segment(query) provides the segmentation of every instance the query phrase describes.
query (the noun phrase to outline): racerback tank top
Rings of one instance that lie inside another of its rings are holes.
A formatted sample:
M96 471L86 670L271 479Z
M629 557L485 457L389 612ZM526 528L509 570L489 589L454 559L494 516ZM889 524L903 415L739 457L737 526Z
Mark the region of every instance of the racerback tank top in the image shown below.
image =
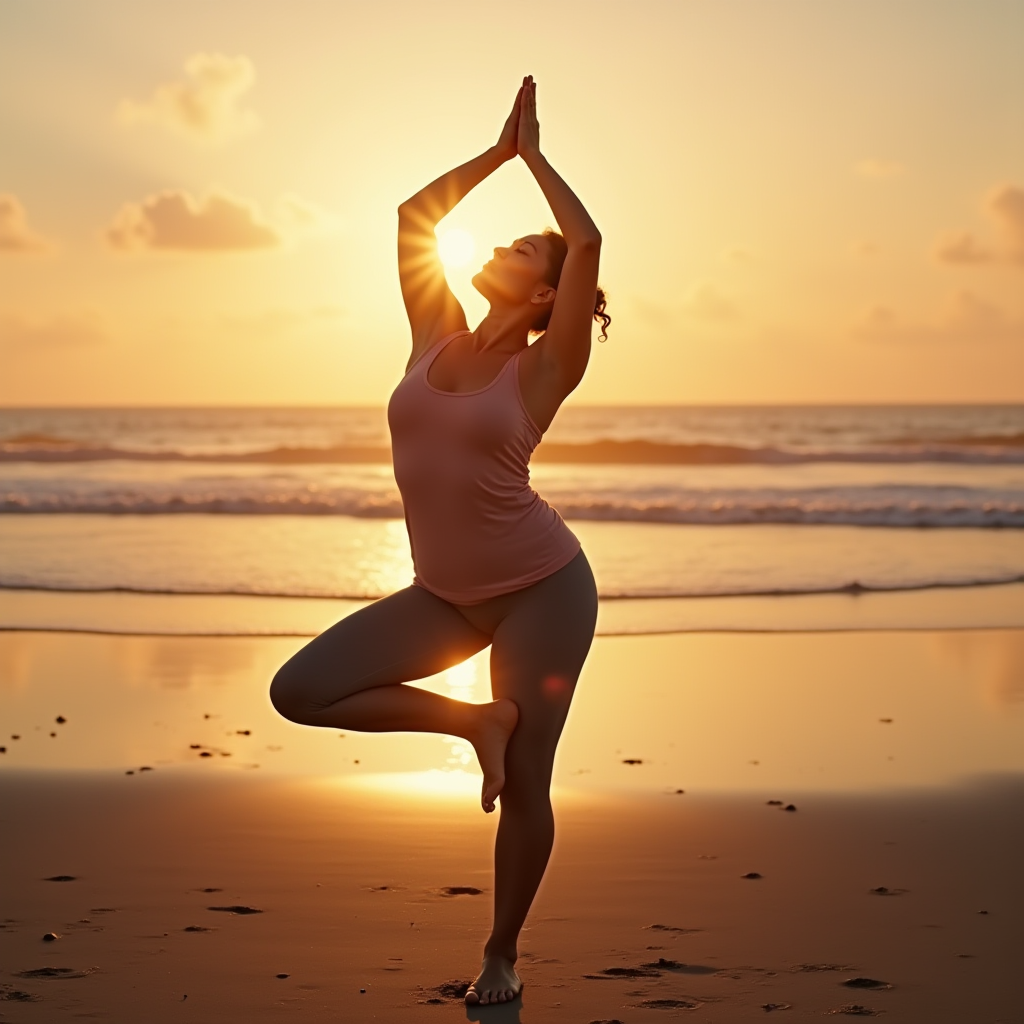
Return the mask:
M439 391L427 381L428 370L442 349L464 330L441 339L411 367L391 395L388 408L395 478L402 496L415 573L413 583L454 604L472 604L531 585L567 564L580 551L580 542L556 512L530 486L529 460L542 435L523 404L518 374L520 352L508 360L492 382L479 390L461 393Z

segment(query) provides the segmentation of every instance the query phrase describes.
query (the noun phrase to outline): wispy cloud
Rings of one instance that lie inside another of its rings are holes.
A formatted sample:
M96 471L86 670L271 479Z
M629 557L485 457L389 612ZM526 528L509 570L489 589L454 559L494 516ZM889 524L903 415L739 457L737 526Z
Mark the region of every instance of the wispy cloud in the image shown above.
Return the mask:
M680 309L686 316L705 321L719 322L733 320L740 314L734 301L725 295L714 285L703 281L693 286L682 298Z
M223 193L213 193L200 200L183 191L167 190L136 203L129 203L122 208L106 231L107 242L112 248L122 251L169 250L207 252L262 249L278 246L281 242L280 234L264 220L253 205Z
M994 187L985 198L984 210L995 225L997 237L994 242L988 243L978 240L972 233L965 231L947 235L939 240L933 248L933 254L939 262L951 265L979 265L1005 263L1024 265L1024 188L1009 184Z
M650 327L661 330L683 330L697 321L712 328L739 319L740 311L736 303L713 284L706 282L698 282L672 302L640 295L633 295L628 298L627 303L638 320Z
M864 159L857 162L854 166L855 173L861 177L874 180L889 179L903 175L906 171L906 166L897 161L880 159Z
M270 249L298 239L331 232L339 226L338 218L315 203L291 194L285 195L273 205L273 215L264 215L256 204L222 191L212 191L204 197L196 197L181 189L169 189L122 207L105 231L106 242L115 250L132 252L167 250L202 253Z
M0 345L22 348L74 347L99 344L105 337L100 317L95 313L89 312L62 314L40 317L14 312L0 312Z
M177 132L193 141L219 143L238 138L253 131L259 123L256 113L241 106L243 98L255 82L255 70L249 58L244 56L229 56L217 53L197 53L190 57L184 64L184 79L160 85L148 100L141 102L129 99L122 100L117 109L118 118L125 124L153 123Z
M21 255L40 253L50 248L47 242L30 227L24 208L17 198L10 194L0 193L0 253Z
M932 316L923 319L905 316L889 305L879 303L870 307L854 325L853 334L864 341L885 343L926 345L939 343L982 344L997 342L1024 342L1024 322L1008 315L1001 307L969 290L960 289L949 296L938 311Z

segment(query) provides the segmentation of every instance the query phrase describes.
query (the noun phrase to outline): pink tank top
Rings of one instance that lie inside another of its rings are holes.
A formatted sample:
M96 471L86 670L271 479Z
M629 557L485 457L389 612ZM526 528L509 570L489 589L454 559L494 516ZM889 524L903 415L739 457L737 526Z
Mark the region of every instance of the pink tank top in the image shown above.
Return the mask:
M413 583L453 603L472 604L531 585L567 564L580 549L580 542L557 513L530 487L529 460L542 435L523 404L518 375L519 353L509 359L493 381L479 390L461 393L439 391L426 380L430 365L449 341L468 330L444 337L417 361L394 390L388 408L395 477L402 496L415 573Z

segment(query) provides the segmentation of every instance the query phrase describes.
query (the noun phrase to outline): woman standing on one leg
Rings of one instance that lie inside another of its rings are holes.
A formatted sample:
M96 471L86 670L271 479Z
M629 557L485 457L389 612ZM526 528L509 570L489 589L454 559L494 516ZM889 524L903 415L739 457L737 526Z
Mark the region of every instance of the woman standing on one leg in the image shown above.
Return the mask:
M593 575L576 536L529 485L529 458L565 398L579 385L589 360L593 319L610 323L597 282L601 237L581 202L540 153L534 81L526 77L496 146L437 179L399 207L399 271L414 344L405 375L391 397L388 410L396 479L403 498L415 569L413 584L343 619L301 649L276 674L269 693L280 714L302 724L362 731L422 731L461 736L473 744L483 771L482 806L489 813L500 798L501 810L495 850L494 919L481 970L465 997L468 1003L502 1003L515 997L523 985L515 970L518 937L547 865L555 833L549 791L555 749L594 633L598 600ZM516 154L524 160L547 198L562 233L527 234L495 254L472 280L491 308L473 332L447 284L436 252L435 225L476 185ZM493 702L466 704L406 684L456 665L490 644Z

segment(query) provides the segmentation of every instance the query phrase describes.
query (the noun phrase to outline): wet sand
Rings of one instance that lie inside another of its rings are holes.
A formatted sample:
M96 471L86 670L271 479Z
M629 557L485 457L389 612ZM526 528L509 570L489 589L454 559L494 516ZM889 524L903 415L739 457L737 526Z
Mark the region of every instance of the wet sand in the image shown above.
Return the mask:
M815 1020L830 1011L859 1006L893 1020L955 1023L1020 1020L1024 841L1024 786L1018 778L940 791L843 798L788 793L798 810L790 812L751 797L649 796L561 799L556 854L522 942L523 997L507 1008L463 1008L457 986L472 977L490 912L489 849L494 823L463 801L405 801L317 781L234 775L207 779L166 771L124 777L11 772L0 778L4 824L3 1019L17 1022L86 1018L122 1022L320 1020L651 1021L656 1020L747 1021L777 1012L786 1020Z
M589 1022L801 1020L882 1014L884 1020L958 1024L1024 1020L1018 975L1024 949L1024 774L1020 631L955 633L704 635L598 639L575 702L556 769L557 848L522 943L523 997L507 1007L464 1008L458 989L474 975L490 915L493 818L477 809L478 778L451 737L337 735L276 720L266 701L266 675L300 640L9 635L0 637L4 753L0 768L0 1021L96 1019L115 1022L311 1020ZM487 673L478 660L429 682L441 691L483 700Z

